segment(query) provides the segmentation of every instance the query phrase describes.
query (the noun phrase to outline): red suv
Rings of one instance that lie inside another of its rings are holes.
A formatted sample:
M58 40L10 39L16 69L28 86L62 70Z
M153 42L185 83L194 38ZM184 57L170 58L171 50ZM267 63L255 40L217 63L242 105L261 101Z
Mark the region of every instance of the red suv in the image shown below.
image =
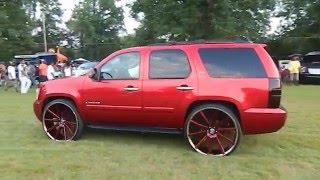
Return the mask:
M228 155L238 147L243 134L255 134L275 132L284 125L286 118L286 111L280 107L281 91L280 76L275 64L265 49L265 45L250 43L176 43L129 48L115 52L99 63L91 73L80 77L60 79L47 82L40 85L34 107L35 114L42 123L45 132L51 139L59 141L78 140L85 126L94 128L146 132L173 133L184 133L187 143L196 151L202 154L219 156Z

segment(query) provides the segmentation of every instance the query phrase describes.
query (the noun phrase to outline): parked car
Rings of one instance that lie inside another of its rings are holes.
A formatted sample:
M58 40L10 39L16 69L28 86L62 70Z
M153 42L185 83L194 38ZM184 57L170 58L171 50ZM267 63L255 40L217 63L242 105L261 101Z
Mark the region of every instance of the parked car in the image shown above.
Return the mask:
M278 63L279 69L289 69L289 66L290 60L279 60Z
M38 67L40 59L45 59L48 64L53 63L51 62L56 63L57 61L57 59L56 54L52 53L40 52L33 55L16 55L15 54L14 59L17 64L19 64L21 60L24 60L29 63Z
M320 83L320 52L310 52L304 56L302 62L301 60L301 65L302 67L300 73L300 83L312 83L310 82L316 83Z
M73 71L73 75L76 76L81 76L86 74L92 70L98 63L99 62L87 62L89 63L84 63L79 66L75 69Z
M93 128L133 131L168 133L183 133L187 142L193 149L201 154L219 156L229 155L239 146L242 135L268 133L277 131L284 125L286 118L286 110L280 106L281 92L281 84L278 70L272 59L266 51L263 44L245 43L196 43L186 42L130 48L121 50L112 54L98 64L91 73L85 76L50 81L40 85L34 106L35 114L42 123L44 131L49 138L58 141L66 141L79 139L85 126Z
M90 61L82 58L79 58L71 61L71 66L75 69L79 66L84 63L88 63L92 61Z

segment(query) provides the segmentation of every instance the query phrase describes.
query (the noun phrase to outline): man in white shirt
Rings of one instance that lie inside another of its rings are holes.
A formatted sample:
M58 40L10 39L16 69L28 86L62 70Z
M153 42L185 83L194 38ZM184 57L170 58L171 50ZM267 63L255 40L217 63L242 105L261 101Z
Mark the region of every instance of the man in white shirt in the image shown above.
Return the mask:
M5 85L5 90L6 92L9 88L14 87L15 87L17 92L18 92L18 85L16 75L16 69L13 62L10 62L8 67L7 70L8 74L8 78Z
M0 63L0 85L1 87L3 82L4 82L3 78L5 78L5 76L7 69L6 71L6 66L5 65Z
M28 77L26 70L26 66L27 66L24 60L22 60L18 66L18 74L21 85L21 94L26 94L28 91L31 85L31 81Z
M65 77L69 77L72 76L72 68L69 62L67 62L64 67L63 69L64 71L64 75Z
M49 80L53 80L54 79L54 75L55 71L54 66L53 68L54 63L52 63L48 66L47 75L47 79Z
M8 79L11 80L16 80L16 70L12 63L11 62L7 69L8 73Z

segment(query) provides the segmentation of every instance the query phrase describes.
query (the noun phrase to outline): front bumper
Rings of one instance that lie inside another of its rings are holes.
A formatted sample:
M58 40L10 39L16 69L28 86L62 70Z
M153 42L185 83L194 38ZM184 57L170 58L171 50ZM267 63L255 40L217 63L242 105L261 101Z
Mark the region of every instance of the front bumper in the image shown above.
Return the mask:
M320 82L320 75L315 74L301 73L299 76L300 82Z
M36 100L33 105L34 111L35 114L39 121L41 121L42 117L41 118L42 114L42 103L40 101Z
M284 126L287 116L287 112L285 108L281 107L282 108L271 109L273 108L251 108L244 111L242 118L243 119L242 123L244 132L244 134L258 134L275 132L282 128Z

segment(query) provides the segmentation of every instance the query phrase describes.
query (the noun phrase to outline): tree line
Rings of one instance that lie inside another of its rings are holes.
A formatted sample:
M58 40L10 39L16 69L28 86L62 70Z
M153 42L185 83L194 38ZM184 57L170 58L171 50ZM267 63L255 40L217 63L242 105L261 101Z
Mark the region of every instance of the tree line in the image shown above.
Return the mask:
M141 24L136 30L134 34L124 35L124 20L123 9L115 5L115 0L82 0L73 10L72 18L64 24L62 20L63 10L58 0L0 0L0 61L6 61L12 59L15 54L31 54L43 51L42 17L38 14L44 14L47 33L47 40L49 49L60 45L62 52L71 58L82 57L94 60L98 60L102 58L116 50L127 47L172 41L215 40L233 40L238 37L247 37L256 42L268 43L271 55L283 58L291 53L304 53L315 50L319 50L320 44L320 0L263 0L259 1L247 0L141 0L134 1L130 6L132 17ZM282 22L276 32L269 33L271 26L271 17L280 18Z

